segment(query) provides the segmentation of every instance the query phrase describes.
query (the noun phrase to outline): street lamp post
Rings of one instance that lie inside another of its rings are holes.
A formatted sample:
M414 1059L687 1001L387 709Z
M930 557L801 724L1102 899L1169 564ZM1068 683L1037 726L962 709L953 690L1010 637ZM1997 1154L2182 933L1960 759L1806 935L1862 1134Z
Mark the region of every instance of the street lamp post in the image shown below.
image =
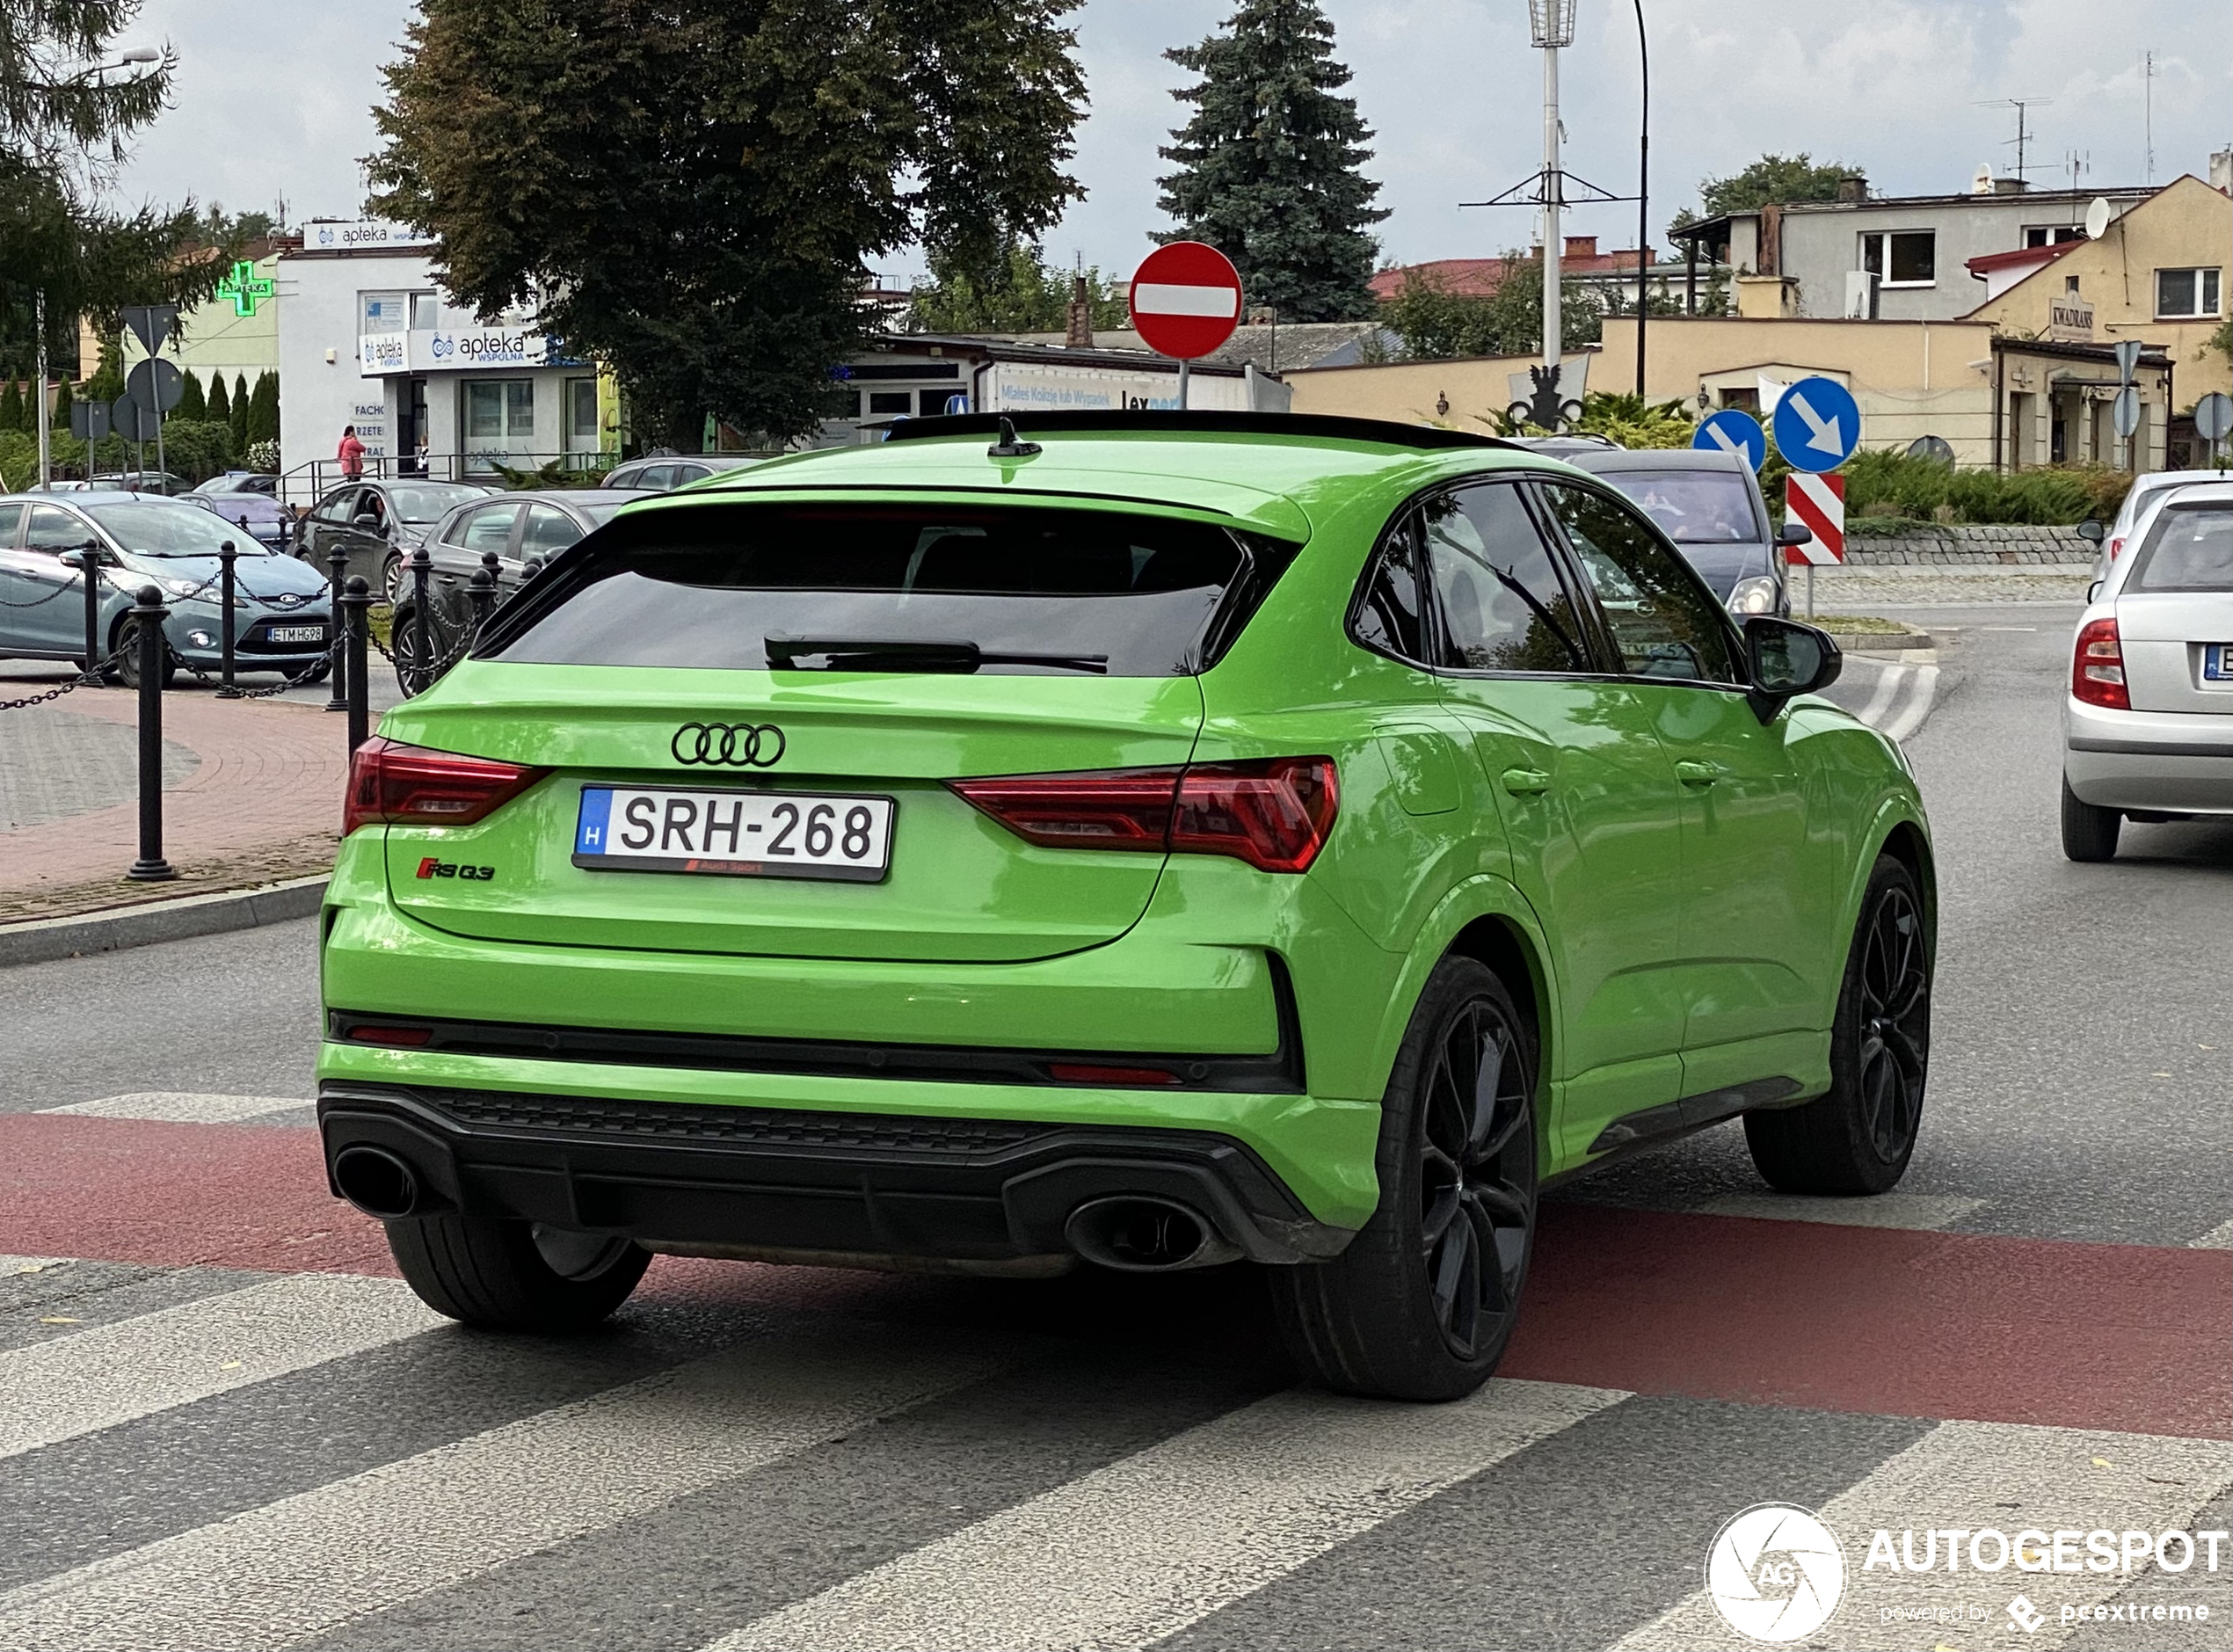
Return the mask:
M1635 392L1640 403L1647 396L1647 334L1650 294L1650 276L1648 186L1650 91L1648 44L1642 0L1634 0L1638 25L1641 76L1641 101L1639 192L1639 269Z
M1544 52L1544 198L1542 203L1544 231L1543 356L1549 383L1555 386L1560 380L1562 354L1561 280L1561 229L1562 183L1558 54L1574 43L1577 0L1529 0L1532 45Z

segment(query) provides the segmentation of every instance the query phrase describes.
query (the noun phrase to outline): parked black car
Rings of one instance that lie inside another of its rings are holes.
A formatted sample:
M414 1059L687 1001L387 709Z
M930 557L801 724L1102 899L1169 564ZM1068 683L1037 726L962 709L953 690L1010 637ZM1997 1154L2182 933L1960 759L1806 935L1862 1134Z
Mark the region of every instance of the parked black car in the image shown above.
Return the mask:
M727 462L670 455L649 456L619 465L601 480L600 489L666 491L753 462L742 460Z
M421 638L413 579L408 560L403 561L393 596L392 645L399 685L406 695L419 693L440 673L425 663L448 661L471 626L470 578L495 554L498 600L518 588L528 559L553 557L603 524L624 506L653 494L648 490L525 490L455 505L425 539L431 562L427 597L428 637Z
M352 481L331 491L301 520L295 537L295 554L323 570L337 547L347 553L349 575L366 577L376 595L384 593L392 600L403 560L452 508L497 492L492 486L412 479Z
M244 529L268 551L291 552L295 520L294 514L274 499L252 491L212 493L197 490L182 497L183 502L207 511Z

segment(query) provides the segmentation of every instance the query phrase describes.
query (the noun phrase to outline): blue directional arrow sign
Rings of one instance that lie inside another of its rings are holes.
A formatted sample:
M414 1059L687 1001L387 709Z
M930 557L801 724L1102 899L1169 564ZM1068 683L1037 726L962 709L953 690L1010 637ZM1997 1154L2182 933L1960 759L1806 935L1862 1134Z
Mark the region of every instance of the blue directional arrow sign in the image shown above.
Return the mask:
M1735 454L1742 456L1756 475L1765 462L1766 437L1762 426L1749 413L1739 409L1725 409L1704 421L1697 430L1692 445L1694 448Z
M1786 390L1778 403L1772 423L1778 452L1796 469L1818 473L1834 470L1849 460L1860 444L1860 411L1851 393L1834 381L1819 376L1804 379Z

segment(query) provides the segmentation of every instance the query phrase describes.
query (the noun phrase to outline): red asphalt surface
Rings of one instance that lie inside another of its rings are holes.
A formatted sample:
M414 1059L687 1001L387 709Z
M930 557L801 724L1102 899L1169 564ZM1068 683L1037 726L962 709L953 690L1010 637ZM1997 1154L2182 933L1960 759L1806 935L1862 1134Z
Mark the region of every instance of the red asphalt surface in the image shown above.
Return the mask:
M1520 1329L1500 1375L1665 1394L1832 1410L2233 1439L2233 1252L2028 1240L1555 1204L1546 1208ZM286 1271L396 1272L377 1225L328 1195L315 1136L305 1130L149 1123L72 1116L0 1115L0 1253ZM661 1260L652 1289L749 1266Z

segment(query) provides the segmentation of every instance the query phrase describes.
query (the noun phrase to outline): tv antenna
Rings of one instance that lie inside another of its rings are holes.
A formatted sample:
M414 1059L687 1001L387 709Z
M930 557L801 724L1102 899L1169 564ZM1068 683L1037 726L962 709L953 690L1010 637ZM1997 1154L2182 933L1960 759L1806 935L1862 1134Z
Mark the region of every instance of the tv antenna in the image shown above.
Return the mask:
M2048 98L2011 98L1982 101L1974 106L1982 107L2014 107L2017 117L2017 131L2014 139L2004 141L2003 147L2013 147L2016 152L2015 176L2019 181L2027 181L2027 150L2033 137L2027 117L2029 109L2048 106L2055 100Z
M2068 172L2070 179L2069 188L2074 194L2082 188L2081 178L2091 171L2090 151L2081 151L2074 149L2067 152L2062 168Z

